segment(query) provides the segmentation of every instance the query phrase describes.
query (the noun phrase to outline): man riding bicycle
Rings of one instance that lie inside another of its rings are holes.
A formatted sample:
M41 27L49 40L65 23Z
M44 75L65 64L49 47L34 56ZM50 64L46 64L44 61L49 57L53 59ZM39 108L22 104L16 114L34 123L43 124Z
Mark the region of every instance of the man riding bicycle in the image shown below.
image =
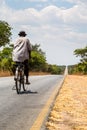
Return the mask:
M22 62L23 62L24 66L24 71L26 78L26 84L30 84L29 79L28 81L29 71L29 66L28 62L31 57L31 52L32 48L31 44L29 40L26 36L27 34L26 35L25 31L20 31L18 35L19 35L19 37L15 43L14 46L12 55L13 59L13 60L15 63L15 69L17 67L17 63Z

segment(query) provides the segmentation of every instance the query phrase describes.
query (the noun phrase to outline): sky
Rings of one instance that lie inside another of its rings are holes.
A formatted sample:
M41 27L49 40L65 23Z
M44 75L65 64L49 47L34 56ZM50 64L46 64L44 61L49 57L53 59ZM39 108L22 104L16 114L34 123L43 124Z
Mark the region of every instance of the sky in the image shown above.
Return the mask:
M46 56L47 63L51 64L62 65L73 65L79 63L80 59L74 55L74 50L81 48L83 48L87 46L87 0L0 0L0 20L3 20L7 22L12 28L12 37L11 42L14 42L15 40L18 36L19 31L23 30L27 33L27 37L30 39L31 44L35 45L36 44L40 44L40 48L45 52Z

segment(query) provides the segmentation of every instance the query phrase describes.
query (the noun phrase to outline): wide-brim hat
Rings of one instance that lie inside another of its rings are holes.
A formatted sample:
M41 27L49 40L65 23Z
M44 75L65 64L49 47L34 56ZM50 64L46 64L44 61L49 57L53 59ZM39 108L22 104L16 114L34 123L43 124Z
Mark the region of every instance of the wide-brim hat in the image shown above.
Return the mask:
M21 36L26 36L27 34L26 35L25 31L20 31L18 35Z

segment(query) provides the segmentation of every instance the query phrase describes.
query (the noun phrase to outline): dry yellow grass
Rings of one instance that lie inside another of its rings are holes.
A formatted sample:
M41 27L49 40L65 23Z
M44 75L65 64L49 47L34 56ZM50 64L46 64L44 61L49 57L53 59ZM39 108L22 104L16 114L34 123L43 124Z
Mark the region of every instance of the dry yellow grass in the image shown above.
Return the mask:
M8 71L0 71L0 77L11 76L10 72Z
M0 77L11 76L13 75L8 71L0 71ZM30 72L29 75L47 75L51 73L43 72Z
M59 94L58 97L57 97L52 110L49 116L48 122L46 124L47 129L50 130L87 130L87 77L85 76L80 76L68 75L65 79L65 81Z

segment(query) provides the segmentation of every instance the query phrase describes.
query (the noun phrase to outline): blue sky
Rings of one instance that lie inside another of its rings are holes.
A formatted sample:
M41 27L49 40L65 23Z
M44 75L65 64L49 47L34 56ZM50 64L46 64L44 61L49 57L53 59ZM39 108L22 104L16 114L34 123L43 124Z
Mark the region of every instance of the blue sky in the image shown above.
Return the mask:
M19 0L12 0L14 1L10 0L7 0L6 2L8 6L10 6L12 8L20 10L19 9L33 8L38 9L36 10L41 10L41 9L46 7L50 5L54 5L60 7L64 7L68 8L72 7L73 3L67 2L68 1L58 0L60 1L56 0L43 0L41 3L41 0L21 0L23 1Z
M40 44L41 48L46 54L47 62L50 64L65 65L69 65L76 64L79 62L79 58L76 57L73 53L75 49L80 48L84 48L87 44L87 1L85 0L0 0L0 20L4 20L10 24L13 29L12 30L12 41L10 42L14 42L17 37L20 30L25 30L32 44Z

